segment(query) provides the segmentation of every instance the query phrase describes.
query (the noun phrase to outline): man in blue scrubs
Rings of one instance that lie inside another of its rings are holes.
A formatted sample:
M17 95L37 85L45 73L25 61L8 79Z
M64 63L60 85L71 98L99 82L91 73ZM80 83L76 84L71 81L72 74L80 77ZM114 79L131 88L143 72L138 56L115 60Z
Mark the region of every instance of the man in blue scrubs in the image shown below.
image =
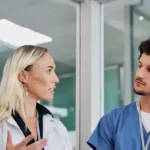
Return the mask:
M139 58L138 67L135 78L134 89L135 93L141 96L138 102L135 102L128 105L117 108L108 113L101 118L96 128L87 142L90 147L94 150L150 150L150 39L149 39L145 41L142 41L139 47L140 54Z

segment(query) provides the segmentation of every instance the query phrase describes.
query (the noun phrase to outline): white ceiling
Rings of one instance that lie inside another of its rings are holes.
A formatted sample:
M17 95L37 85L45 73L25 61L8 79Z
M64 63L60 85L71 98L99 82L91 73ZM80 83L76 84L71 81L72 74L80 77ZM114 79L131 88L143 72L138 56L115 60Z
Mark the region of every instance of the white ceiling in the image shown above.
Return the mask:
M46 35L52 37L53 41L49 43L42 45L43 46L48 48L50 52L53 56L56 62L57 68L57 73L60 74L71 72L74 72L75 68L75 57L76 35L76 8L74 3L63 3L63 0L61 2L57 0L46 0L42 1L38 0L12 0L14 1L6 0L0 0L0 19L4 18L9 20L20 25L41 33ZM1 54L0 56L4 56L4 54ZM5 60L5 57L3 57L3 60ZM7 53L6 56L7 58ZM2 57L1 60L2 62Z
M0 19L4 18L9 20L22 26L29 28L46 35L52 37L53 41L50 43L44 44L41 46L47 47L55 59L57 68L56 71L59 74L69 73L75 71L75 60L76 38L76 3L69 0L43 0L45 1L37 0L12 0L14 1L6 0L0 0ZM104 4L105 24L105 65L120 64L123 62L124 40L124 35L126 31L124 21L124 16L125 12L124 11L123 6L116 5L117 0L113 2L105 5ZM148 36L150 32L147 32L149 28L149 21L145 20L142 22L138 20L138 16L135 12L135 21L134 19L136 33L135 38L137 39L141 39ZM5 51L0 53L0 66L3 66L9 51L12 50L5 47ZM149 10L148 6L149 0L145 0L146 2L143 8L140 6L139 10L149 15Z

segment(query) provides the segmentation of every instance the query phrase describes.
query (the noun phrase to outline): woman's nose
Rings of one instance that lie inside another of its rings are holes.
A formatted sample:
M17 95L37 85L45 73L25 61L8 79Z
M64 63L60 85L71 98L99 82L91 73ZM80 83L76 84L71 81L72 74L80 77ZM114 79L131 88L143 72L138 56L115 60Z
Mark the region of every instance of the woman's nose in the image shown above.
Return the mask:
M55 84L59 83L59 79L57 75L56 74L56 79Z
M54 74L53 81L51 81L55 84L59 83L59 79L57 75L56 74L55 72Z

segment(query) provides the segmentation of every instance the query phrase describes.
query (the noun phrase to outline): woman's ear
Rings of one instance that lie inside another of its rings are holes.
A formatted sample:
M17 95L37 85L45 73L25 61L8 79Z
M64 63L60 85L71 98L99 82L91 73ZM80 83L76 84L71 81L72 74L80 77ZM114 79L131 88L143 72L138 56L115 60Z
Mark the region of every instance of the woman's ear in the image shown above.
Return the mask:
M21 71L18 76L19 81L21 81L23 83L27 83L28 81L28 72L26 71Z

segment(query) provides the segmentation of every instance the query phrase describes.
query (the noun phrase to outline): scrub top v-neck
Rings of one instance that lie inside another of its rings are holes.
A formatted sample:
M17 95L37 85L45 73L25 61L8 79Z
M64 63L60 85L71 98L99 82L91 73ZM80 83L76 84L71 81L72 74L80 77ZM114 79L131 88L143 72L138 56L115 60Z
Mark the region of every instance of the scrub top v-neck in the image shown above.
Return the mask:
M139 117L137 109L136 103L133 103L126 106L120 107L108 113L100 119L100 120L96 128L91 136L87 142L90 147L94 149L93 150L97 149L100 150L142 150L141 138L140 134ZM143 134L145 145L147 141L150 134L150 133L147 133L142 123ZM150 150L150 146L149 144L148 150Z

